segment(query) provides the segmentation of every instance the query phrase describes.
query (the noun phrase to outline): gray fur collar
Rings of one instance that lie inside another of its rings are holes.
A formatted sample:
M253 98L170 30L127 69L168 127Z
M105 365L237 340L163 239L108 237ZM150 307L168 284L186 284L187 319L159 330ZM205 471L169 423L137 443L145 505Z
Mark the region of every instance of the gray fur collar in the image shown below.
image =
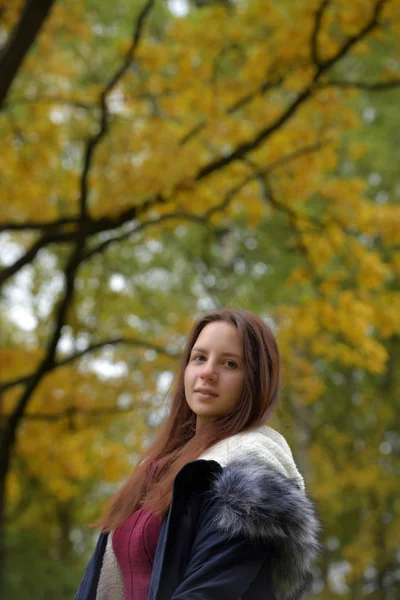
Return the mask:
M273 555L273 579L277 600L299 600L312 581L311 567L322 548L319 541L320 523L313 502L295 481L268 467L263 460L256 456L237 457L229 462L216 477L212 484L211 495L218 500L221 507L216 524L219 528L233 535L244 534L251 539L263 539L271 544Z

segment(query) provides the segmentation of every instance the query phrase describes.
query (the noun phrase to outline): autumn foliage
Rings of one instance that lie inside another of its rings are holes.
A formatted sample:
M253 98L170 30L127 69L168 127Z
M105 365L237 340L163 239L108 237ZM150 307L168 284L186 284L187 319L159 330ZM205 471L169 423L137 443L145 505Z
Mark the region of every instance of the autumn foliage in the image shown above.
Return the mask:
M365 97L394 95L400 83L400 3L395 0L248 0L181 3L187 14L178 17L168 3L151 1L82 2L52 1L19 65L6 83L0 69L2 159L0 163L3 303L0 314L3 338L1 351L1 529L8 532L11 573L18 570L17 553L27 535L45 540L44 563L53 556L72 569L57 597L70 598L90 543L84 525L95 518L102 502L126 475L162 417L162 403L192 318L205 308L227 304L250 309L269 319L276 331L284 362L283 404L273 424L288 437L324 519L326 551L316 574L315 595L322 600L344 593L346 598L392 598L398 564L399 507L395 482L398 416L400 307L400 213L398 193L381 202L371 191L370 176L378 149L365 132ZM4 1L0 5L5 47L18 37L29 3ZM7 582L10 598L26 592L22 580L10 575Z

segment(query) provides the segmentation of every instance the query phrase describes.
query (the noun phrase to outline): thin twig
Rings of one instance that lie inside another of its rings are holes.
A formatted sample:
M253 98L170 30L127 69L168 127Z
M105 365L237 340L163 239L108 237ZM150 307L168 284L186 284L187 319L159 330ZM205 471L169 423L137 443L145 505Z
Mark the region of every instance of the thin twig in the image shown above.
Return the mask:
M321 89L329 87L346 88L354 88L363 90L371 92L380 91L384 91L392 89L397 89L400 85L400 79L393 79L393 80L373 82L350 81L330 80L324 81L318 84L318 88Z
M237 100L227 109L226 114L232 114L243 108L255 98L266 93L268 91L278 87L283 81L283 77L280 77L273 81L272 82L269 76L262 84L253 91L245 95ZM207 126L208 122L205 118L194 126L180 139L179 143L180 147L186 144L198 134Z

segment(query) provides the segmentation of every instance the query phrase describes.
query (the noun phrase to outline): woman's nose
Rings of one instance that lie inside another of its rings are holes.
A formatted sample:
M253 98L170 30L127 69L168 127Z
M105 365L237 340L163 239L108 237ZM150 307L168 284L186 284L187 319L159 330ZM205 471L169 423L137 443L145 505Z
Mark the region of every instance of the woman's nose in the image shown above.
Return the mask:
M210 361L207 361L203 366L202 371L201 369L200 377L205 378L215 378L216 376L216 371L215 364Z

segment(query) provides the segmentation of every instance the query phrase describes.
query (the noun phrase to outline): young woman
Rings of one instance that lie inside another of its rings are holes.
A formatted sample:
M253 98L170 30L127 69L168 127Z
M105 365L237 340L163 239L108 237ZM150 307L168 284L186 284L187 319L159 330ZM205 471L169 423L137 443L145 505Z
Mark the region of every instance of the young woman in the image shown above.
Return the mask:
M143 456L132 476L115 496L106 517L100 522L102 529L95 551L74 600L298 600L311 583L311 567L319 551L319 523L313 503L305 493L303 480L295 465L289 446L280 434L265 424L278 401L280 377L279 352L272 332L260 318L247 311L224 309L205 315L195 323L184 350L172 400L171 412L161 432Z

